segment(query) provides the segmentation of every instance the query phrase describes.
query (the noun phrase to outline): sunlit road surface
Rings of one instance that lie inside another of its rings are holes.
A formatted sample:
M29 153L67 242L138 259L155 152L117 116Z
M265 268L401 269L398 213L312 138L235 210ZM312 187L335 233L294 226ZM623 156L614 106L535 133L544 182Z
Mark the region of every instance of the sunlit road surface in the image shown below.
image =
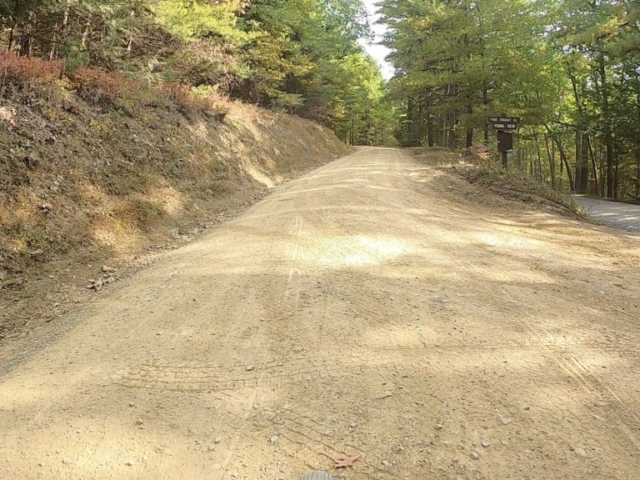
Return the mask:
M583 209L587 213L595 219L609 225L634 231L640 231L640 205L629 204L609 201L589 198L575 195L574 199Z
M398 150L363 148L278 189L243 215L104 293L82 311L76 325L0 378L0 479L293 479L308 469L327 470L345 479L640 479L640 319L639 243L634 238L483 192L446 169ZM360 456L349 469L333 471L334 461L344 453Z

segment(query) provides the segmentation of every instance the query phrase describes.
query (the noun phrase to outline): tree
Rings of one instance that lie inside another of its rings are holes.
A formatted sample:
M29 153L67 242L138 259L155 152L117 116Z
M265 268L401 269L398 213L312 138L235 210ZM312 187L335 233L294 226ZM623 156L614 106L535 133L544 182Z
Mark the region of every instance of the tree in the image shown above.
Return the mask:
M555 187L606 195L610 197L637 196L640 191L640 164L637 132L639 105L637 68L640 58L640 7L637 1L529 0L500 1L438 0L426 2L406 2L398 0L382 0L383 21L391 27L384 42L394 51L390 57L398 73L390 83L392 97L405 105L398 137L404 145L440 145L452 148L468 147L474 142L492 143L486 121L488 116L506 113L523 117L515 167Z
M366 11L361 0L183 0L0 0L0 40L4 36L10 51L21 55L52 60L63 59L64 74L70 75L81 66L94 67L157 84L178 82L185 88L194 87L226 93L236 98L271 108L284 109L339 129L346 124L360 125L349 138L356 142L375 143L374 132L384 132L377 109L383 96L385 86L374 63L364 53L357 40L369 35Z

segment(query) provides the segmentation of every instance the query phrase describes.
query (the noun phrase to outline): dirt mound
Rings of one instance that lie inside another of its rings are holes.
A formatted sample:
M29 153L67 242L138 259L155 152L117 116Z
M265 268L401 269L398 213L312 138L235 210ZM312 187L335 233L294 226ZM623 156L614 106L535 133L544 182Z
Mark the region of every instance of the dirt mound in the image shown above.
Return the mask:
M507 172L497 167L486 158L475 152L470 156L440 148L427 148L421 147L408 150L413 158L422 163L437 167L444 172L452 173L462 177L467 180L461 184L466 196L471 196L474 202L483 204L487 206L494 206L499 196L513 207L521 202L527 206L550 212L588 220L571 196L563 194L545 185L511 171ZM470 185L474 187L472 193ZM454 186L449 186L450 191Z
M160 249L186 240L258 200L273 186L345 153L347 149L331 132L315 124L290 115L280 114L241 104L231 104L224 121L206 116L189 120L177 112L159 108L111 110L97 110L75 97L56 104L42 102L0 103L0 253L0 302L3 306L0 321L0 342L42 319L48 320L63 312L67 303L79 300L89 284L96 289L118 277L111 266L129 264L131 259L150 248Z

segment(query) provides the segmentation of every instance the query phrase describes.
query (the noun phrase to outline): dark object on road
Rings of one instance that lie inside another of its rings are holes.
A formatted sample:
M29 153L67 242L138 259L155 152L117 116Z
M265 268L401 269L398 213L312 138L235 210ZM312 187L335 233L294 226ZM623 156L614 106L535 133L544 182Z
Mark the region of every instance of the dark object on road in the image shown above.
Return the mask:
M312 471L304 474L300 477L299 476L298 480L340 480L330 475L325 472L317 471Z

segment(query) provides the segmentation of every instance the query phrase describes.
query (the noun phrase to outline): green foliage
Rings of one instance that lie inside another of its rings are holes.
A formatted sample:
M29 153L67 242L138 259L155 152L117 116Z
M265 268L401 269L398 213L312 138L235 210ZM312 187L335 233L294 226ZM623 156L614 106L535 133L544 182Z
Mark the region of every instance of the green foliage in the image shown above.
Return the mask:
M522 116L523 122L517 140L517 152L510 161L540 182L546 182L556 188L621 198L640 196L640 96L640 8L635 0L586 2L582 0L511 0L405 2L401 0L383 0L383 19L391 28L384 42L393 50L391 58L399 74L390 83L391 97L404 105L398 137L404 145L439 145L454 148L471 147L475 141L494 146L494 133L487 125L487 117L503 114Z
M28 14L44 3L44 0L0 0L0 19L8 19L14 23L20 22L24 20Z
M89 54L86 50L82 49L70 39L66 38L60 46L60 52L65 60L65 73L69 74L73 74L76 70L89 64L90 58Z
M65 74L82 83L82 93L111 103L128 91L128 78L152 84L174 83L190 87L215 87L220 93L268 107L290 111L334 127L348 141L358 143L379 143L392 122L386 109L381 108L385 86L375 65L358 44L358 40L370 36L366 10L360 0L182 0L0 0L0 40L19 56L63 61ZM171 99L190 111L190 96L181 91L169 89Z
M165 26L171 33L184 40L200 40L204 38L216 38L225 43L238 44L243 40L241 31L236 27L237 19L236 13L240 10L241 0L225 0L218 2L211 2L200 0L158 0L155 7L155 14L159 23Z

